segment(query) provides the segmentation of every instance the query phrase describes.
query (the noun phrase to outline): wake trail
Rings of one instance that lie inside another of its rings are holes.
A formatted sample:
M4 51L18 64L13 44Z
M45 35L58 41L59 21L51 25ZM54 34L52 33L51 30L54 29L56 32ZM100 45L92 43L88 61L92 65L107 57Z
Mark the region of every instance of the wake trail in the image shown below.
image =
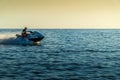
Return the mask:
M16 38L16 34L14 33L3 33L5 34L0 34L0 44L16 44L18 42L14 39Z

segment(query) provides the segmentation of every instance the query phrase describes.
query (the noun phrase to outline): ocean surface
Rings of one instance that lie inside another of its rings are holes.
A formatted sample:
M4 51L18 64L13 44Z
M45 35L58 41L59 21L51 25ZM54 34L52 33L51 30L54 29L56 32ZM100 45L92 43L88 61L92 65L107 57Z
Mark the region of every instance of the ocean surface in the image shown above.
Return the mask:
M71 30L67 29L37 29L33 31L38 31L42 33L45 37L41 42L41 45L37 46L28 46L16 45L8 44L10 45L0 43L0 80L120 80L120 30L100 30L92 29L94 30L84 29L75 29ZM0 32L0 40L4 41L9 35L9 39L11 36L15 36L16 33L20 33L22 31L19 29L1 29Z

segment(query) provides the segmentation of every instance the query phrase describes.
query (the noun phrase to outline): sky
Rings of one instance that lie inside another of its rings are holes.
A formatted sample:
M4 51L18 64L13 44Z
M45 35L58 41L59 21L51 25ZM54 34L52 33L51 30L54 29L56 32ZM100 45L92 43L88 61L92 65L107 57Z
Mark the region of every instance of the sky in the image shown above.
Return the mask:
M23 28L26 26L30 28L49 28L47 29L56 28L61 29L66 28L71 29L75 28L79 29L102 28L110 28L114 29L119 28L120 30L120 0L0 0L0 28Z

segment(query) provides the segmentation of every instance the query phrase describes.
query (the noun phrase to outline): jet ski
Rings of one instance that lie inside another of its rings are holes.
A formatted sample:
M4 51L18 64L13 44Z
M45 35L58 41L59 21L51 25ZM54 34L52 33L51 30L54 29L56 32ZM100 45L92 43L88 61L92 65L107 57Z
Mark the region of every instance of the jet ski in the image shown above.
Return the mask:
M16 34L15 42L17 42L17 44L28 45L39 45L41 40L45 37L40 33L36 31L29 31L29 33L27 33L26 37L21 36L23 35Z

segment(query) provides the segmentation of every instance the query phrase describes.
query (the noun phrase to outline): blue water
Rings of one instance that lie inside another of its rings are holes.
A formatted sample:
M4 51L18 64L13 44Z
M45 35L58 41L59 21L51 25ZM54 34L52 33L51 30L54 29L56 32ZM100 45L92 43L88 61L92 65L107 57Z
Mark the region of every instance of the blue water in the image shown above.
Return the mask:
M45 37L41 42L41 46L32 46L12 45L1 44L0 47L0 80L57 80L107 80L120 80L120 30L83 30L79 29L77 30L61 29L59 30L55 29L47 30L43 29L39 30L39 29L34 31L40 31ZM8 30L0 30L0 34L13 33L17 33L21 31L22 30L10 29Z

